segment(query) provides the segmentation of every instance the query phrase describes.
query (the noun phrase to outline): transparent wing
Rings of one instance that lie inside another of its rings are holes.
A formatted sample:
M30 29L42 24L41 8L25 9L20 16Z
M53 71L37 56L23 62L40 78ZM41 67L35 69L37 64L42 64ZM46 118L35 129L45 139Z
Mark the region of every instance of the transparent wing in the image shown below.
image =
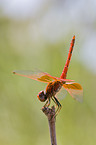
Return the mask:
M66 96L67 95L67 91L68 90L64 89L64 87L62 87L59 92L56 93L56 98L60 99L58 100L63 100Z
M53 80L53 79L57 80L56 79L47 73L39 71L33 71L27 70L29 71L23 70L25 71L13 71L13 75L14 74L21 76L22 76L35 80L47 83Z
M14 74L21 76L22 76L35 80L47 83L53 81L53 80L57 80L67 82L67 81L70 82L74 80L65 79L61 79L56 77L54 77L47 73L40 71L34 71L26 70L22 71L18 70L20 71L16 70L18 71L13 71L13 75Z
M62 86L69 92L69 93L73 98L80 102L84 101L83 100L83 89L81 85L77 83L73 82L69 82L69 84L68 82Z

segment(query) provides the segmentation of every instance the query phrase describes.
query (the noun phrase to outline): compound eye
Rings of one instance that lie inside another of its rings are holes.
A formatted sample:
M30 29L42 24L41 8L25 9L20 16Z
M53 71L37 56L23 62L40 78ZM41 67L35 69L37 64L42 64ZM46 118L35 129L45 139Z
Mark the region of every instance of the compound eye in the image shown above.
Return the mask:
M46 101L46 98L47 100L45 93L44 95L44 91L40 91L42 92L39 92L38 96L37 94L38 99L42 102Z

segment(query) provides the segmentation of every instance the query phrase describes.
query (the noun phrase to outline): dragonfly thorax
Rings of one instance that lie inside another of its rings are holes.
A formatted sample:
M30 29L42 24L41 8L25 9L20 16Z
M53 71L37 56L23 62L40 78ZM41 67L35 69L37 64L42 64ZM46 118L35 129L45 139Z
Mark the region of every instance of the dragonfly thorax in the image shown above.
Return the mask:
M49 98L56 95L56 94L61 88L63 84L61 81L52 81L54 82L50 82L47 86L46 89L45 93L46 91L46 97Z

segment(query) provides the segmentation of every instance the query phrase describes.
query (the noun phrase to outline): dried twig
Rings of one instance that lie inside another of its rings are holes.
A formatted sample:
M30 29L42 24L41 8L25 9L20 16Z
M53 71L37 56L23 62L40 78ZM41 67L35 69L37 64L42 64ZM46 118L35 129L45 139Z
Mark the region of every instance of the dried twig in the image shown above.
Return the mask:
M46 107L42 108L43 113L47 116L49 124L50 136L51 141L51 145L57 145L56 138L55 124L55 116L54 118L55 114L55 108L53 105L52 108L48 108Z

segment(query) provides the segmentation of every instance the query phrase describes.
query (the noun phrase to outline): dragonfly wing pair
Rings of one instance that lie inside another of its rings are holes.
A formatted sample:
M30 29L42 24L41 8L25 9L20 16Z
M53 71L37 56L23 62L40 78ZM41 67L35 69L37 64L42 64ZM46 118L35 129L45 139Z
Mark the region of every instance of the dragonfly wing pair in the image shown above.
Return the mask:
M73 98L80 102L84 101L83 100L83 90L82 86L78 83L72 82L67 82L67 83L62 86L69 92L69 93L72 97Z
M66 82L65 83L63 86L65 89L66 90L67 90L72 97L77 100L81 102L82 102L83 94L83 90L80 84L73 82L73 80L65 79L63 79L51 76L50 74L40 71L13 71L13 74L20 75L18 76L23 76L31 79L43 82L48 83L54 80L56 81L57 80Z
M13 74L20 75L18 76L23 76L31 79L43 82L48 83L54 80L58 80L66 82L71 82L74 80L66 79L62 79L55 77L54 77L49 74L45 72L39 71L29 71L31 70L27 71L26 70L22 71L13 71Z
M33 71L27 70L29 71L23 70L25 71L13 71L13 75L14 74L21 76L22 76L35 80L47 83L53 80L53 78L47 73L45 73L40 71L36 72L38 71Z

